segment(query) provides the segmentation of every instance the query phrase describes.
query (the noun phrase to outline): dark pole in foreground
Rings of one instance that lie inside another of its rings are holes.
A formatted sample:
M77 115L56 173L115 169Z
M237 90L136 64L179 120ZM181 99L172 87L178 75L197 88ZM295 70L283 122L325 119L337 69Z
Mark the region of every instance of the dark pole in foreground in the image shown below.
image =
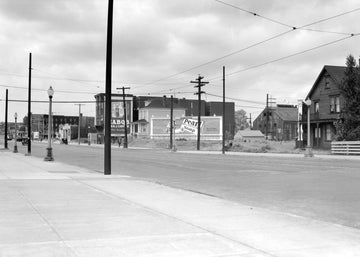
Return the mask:
M223 105L223 110L222 115L223 113L222 122L222 154L225 154L225 66L223 66Z
M27 155L31 155L31 118L32 114L31 116L31 80L32 62L32 53L30 53L29 56L29 71L28 88L28 143Z
M111 175L111 83L112 49L112 34L113 12L113 0L109 0L108 11L107 35L107 40L106 63L106 75L105 88L106 86L105 93L105 122L104 127L105 125L104 133L105 131L104 150L104 175Z
M171 95L170 102L170 145L169 147L171 151L173 148L173 95Z
M5 130L4 147L6 149L8 149L8 89L6 89L6 94L5 111Z

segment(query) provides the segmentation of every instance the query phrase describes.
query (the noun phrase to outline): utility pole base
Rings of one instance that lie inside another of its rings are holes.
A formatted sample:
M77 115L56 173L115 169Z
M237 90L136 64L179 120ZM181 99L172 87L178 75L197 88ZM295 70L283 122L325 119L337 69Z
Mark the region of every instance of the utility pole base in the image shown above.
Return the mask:
M312 151L312 147L306 147L306 148L305 152L304 157L313 157L314 156Z
M46 148L47 150L47 155L44 159L44 161L54 161L53 155L52 152L52 148Z

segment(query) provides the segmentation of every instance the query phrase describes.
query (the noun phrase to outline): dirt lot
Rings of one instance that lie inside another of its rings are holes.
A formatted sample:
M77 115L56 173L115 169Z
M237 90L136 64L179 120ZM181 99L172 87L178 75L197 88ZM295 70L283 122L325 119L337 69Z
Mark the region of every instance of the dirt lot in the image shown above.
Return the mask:
M235 140L231 140L233 141L226 142L226 151L241 152L266 153L266 152L275 153L284 153L303 154L305 150L303 149L295 148L295 141L265 141L267 140L246 142ZM165 149L169 148L169 140L158 140L142 139L136 138L138 139L129 139L129 146L135 147L158 148ZM222 147L222 141L201 141L200 148L201 150L214 151L221 151ZM174 143L177 150L196 150L197 145L197 141L179 141L177 139ZM320 150L314 150L314 153L319 154L330 154L330 151Z

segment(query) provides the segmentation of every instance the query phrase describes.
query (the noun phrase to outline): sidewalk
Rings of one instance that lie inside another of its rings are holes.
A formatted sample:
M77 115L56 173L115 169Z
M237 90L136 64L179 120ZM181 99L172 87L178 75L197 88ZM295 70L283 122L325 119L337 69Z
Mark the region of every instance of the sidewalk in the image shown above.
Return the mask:
M343 257L360 256L360 231L352 228L239 204L204 195L172 188L123 176L111 175L107 176L81 168L55 162L46 162L37 158L2 150L0 154L0 256L34 256L38 257L71 256L91 257L96 256L145 256L150 257L195 256L232 257L236 256L251 257L261 257L276 256L281 257L324 256L328 257L335 256Z

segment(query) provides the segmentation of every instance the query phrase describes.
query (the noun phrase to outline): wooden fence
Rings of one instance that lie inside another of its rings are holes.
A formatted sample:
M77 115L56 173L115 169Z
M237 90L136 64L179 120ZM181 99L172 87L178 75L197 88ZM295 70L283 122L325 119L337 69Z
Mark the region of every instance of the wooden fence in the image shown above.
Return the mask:
M360 155L360 141L337 141L335 142L331 142L331 153L334 154L354 155Z

